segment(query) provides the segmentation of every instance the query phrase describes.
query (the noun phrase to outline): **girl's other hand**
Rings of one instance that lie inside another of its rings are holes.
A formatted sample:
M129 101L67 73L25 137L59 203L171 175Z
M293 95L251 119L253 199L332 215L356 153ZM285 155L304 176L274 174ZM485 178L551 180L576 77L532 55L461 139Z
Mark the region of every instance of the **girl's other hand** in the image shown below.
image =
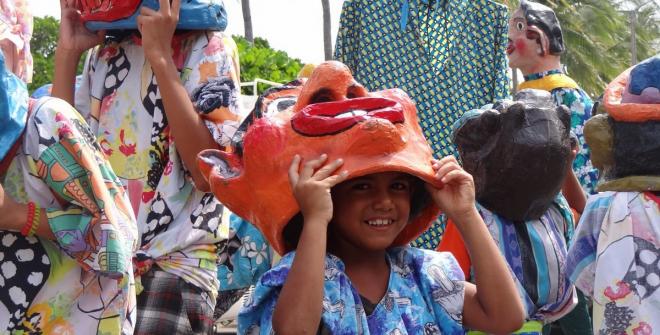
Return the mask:
M60 0L61 18L59 29L58 49L65 51L73 52L80 54L104 41L105 31L99 31L95 33L88 30L83 23L80 12L76 9L76 0Z
M432 160L431 163L437 179L442 182L443 187L437 188L429 184L426 185L427 189L437 206L451 218L458 219L465 215L470 214L475 210L475 188L473 179L471 175L462 169L455 157L450 155L445 157L440 160Z

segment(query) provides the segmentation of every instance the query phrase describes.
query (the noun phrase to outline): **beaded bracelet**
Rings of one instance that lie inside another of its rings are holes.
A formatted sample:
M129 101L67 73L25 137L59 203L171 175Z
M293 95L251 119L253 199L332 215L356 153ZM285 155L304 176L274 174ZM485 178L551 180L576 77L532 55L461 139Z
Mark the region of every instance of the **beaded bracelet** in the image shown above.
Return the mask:
M28 202L27 206L28 206L27 220L20 232L22 235L27 237L31 230L34 223L34 218L36 210L36 206L34 202Z
M28 236L34 236L38 227L40 223L41 208L37 205L35 205L35 213L33 216L33 220Z

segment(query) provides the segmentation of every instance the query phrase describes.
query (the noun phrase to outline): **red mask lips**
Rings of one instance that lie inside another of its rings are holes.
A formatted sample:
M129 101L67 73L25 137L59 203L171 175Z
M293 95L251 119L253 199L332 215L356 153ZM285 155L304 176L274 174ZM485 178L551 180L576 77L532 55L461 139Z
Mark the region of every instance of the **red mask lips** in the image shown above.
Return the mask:
M374 97L365 97L339 101L319 103L307 105L292 117L291 122L292 128L301 135L313 137L314 136L322 136L336 134L348 130L356 124L374 118L384 119L391 122L392 124L404 122L403 108L398 102L386 98Z

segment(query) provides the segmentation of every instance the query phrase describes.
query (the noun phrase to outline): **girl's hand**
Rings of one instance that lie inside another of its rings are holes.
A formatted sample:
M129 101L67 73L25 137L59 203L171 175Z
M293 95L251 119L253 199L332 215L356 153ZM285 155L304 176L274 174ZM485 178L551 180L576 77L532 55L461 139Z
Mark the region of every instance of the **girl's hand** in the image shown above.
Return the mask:
M75 8L76 0L60 0L61 18L59 29L58 49L73 52L80 54L104 41L105 31L92 32L87 29L82 21L80 12Z
M302 170L300 168L302 158L298 155L294 156L289 171L289 178L294 196L300 208L302 214L306 222L319 221L328 224L332 218L333 214L333 207L330 190L334 186L344 181L348 173L344 171L338 174L333 174L343 163L343 159L338 159L328 164L324 165L324 163L327 159L327 155L323 154L317 159L304 162Z
M178 23L179 17L180 4L181 0L172 0L170 5L170 0L159 0L160 7L158 11L152 9L144 6L140 8L140 13L137 19L138 29L142 36L142 46L144 50L145 56L153 66L159 62L166 61L172 57L172 51L171 47L172 39Z
M436 174L436 178L442 182L443 186L440 188L436 188L428 184L426 186L434 201L438 207L450 217L456 220L470 213L475 210L475 188L472 176L461 168L454 156L450 155L445 157L440 160L431 160L432 166Z

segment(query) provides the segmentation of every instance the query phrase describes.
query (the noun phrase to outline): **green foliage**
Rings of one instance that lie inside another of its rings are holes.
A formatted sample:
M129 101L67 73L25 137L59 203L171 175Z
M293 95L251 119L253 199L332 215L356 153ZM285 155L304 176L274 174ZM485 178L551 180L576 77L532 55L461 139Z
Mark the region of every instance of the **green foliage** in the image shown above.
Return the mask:
M52 82L53 78L55 55L55 50L57 46L59 27L59 21L50 15L42 18L38 17L34 17L33 35L30 43L31 51L33 58L33 81L28 85L29 93L44 85ZM84 56L78 64L78 69L77 73L81 73L84 62Z
M233 38L238 46L240 62L241 72L240 76L241 82L248 82L258 78L281 83L285 83L295 79L303 65L300 60L289 57L286 52L272 49L266 40L262 38L256 37L253 44L249 43L244 37L234 35ZM262 84L258 84L258 93L263 92L269 86ZM243 88L243 94L251 94L252 87Z
M631 65L631 37L629 15L623 11L623 0L535 0L554 9L562 26L567 51L562 56L562 62L566 65L568 73L586 91L593 97L600 95L606 86L612 79ZM652 15L659 9L653 3L640 9L636 28L637 40L637 60L641 61L659 52L657 48L660 41L660 22L657 16ZM518 6L519 0L501 0L500 2L506 3L512 11ZM646 2L645 0L631 0L627 3L638 5Z

